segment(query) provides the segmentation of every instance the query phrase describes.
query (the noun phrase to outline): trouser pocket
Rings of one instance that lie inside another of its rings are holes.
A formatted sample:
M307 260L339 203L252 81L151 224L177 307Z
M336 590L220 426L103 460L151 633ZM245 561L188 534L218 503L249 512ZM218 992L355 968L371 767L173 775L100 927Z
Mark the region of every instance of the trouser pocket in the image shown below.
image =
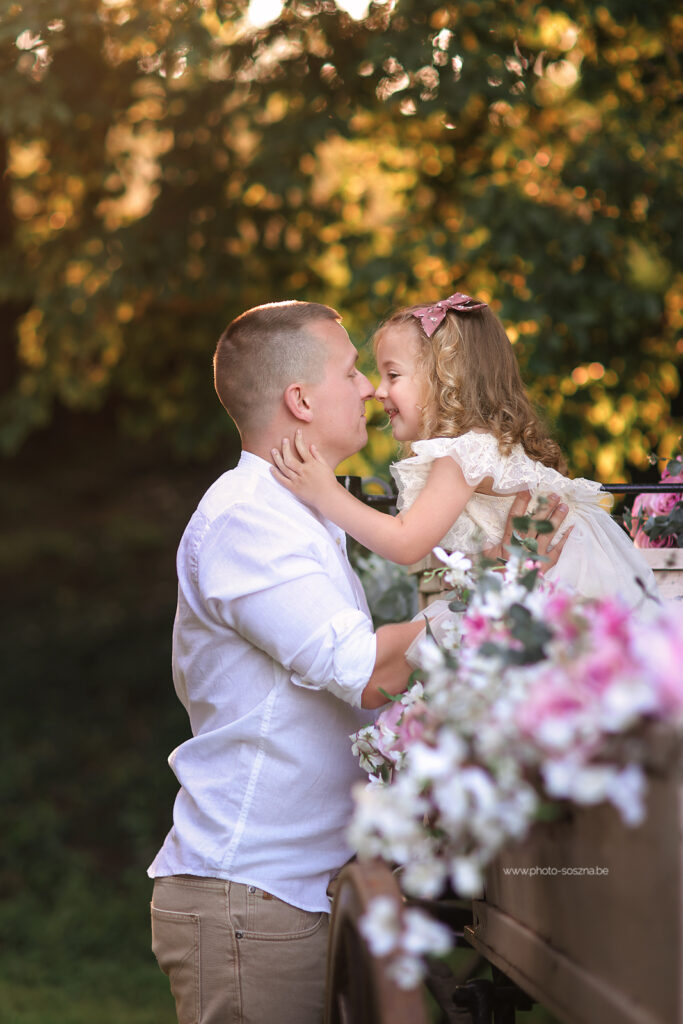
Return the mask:
M273 897L263 898L260 890L248 889L246 913L236 913L233 917L238 953L242 1005L245 1022L276 1022L280 1024L321 1024L323 1018L326 954L329 914L304 911Z
M201 1013L200 966L200 919L198 914L164 910L151 904L152 932L152 948L161 969L169 978L171 991L175 1000L178 1024L198 1024Z

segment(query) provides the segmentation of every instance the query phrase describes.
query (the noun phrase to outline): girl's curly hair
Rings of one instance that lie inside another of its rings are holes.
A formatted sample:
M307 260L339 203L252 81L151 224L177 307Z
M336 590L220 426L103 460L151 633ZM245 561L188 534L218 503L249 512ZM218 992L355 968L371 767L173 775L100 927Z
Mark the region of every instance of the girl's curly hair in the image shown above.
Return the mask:
M470 430L481 430L491 433L497 438L501 452L507 455L514 444L520 443L529 457L565 474L567 466L559 445L552 439L532 405L523 383L512 346L500 321L488 307L473 311L450 310L429 339L414 314L419 307L406 307L389 316L378 328L373 339L375 349L388 327L409 323L414 326L418 349L418 366L425 382L421 430L421 438L456 437Z

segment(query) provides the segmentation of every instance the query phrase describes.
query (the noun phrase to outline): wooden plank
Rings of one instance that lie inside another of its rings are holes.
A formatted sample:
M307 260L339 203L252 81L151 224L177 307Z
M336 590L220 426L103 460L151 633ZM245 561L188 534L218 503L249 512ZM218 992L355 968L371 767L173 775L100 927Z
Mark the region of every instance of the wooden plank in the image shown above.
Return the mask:
M647 562L654 571L660 570L683 571L683 549L679 548L647 548L643 549L639 549Z
M465 927L465 936L475 949L525 991L566 1024L676 1024L674 1019L666 1020L650 1013L646 1007L636 1004L620 991L553 948L547 941L500 910L481 901L474 901L474 927Z
M653 570L661 597L668 600L683 598L683 549L673 548L658 548L656 549L641 549L641 553Z
M525 841L504 851L487 874L485 902L478 902L479 920L468 936L476 947L486 946L486 954L522 986L564 1020L589 1024L625 1021L640 1024L683 1024L681 973L683 962L683 789L678 761L664 774L653 769L649 779L648 816L644 824L635 830L624 825L611 806L573 809L564 820L537 825ZM655 739L664 761L670 760L670 752L665 752L667 735ZM525 974L525 985L514 972ZM622 1003L631 1008L625 1017Z

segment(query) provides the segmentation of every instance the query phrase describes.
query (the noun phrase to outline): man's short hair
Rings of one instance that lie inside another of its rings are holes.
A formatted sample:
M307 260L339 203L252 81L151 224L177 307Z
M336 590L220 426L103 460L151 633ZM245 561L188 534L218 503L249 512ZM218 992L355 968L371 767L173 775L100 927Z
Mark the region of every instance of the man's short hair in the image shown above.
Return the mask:
M316 322L342 319L335 310L323 304L291 300L266 304L247 310L230 323L219 339L214 357L214 383L220 401L240 429L248 429L264 421L264 414L271 411L288 385L299 380L316 384L323 376L327 352L324 345L309 328Z

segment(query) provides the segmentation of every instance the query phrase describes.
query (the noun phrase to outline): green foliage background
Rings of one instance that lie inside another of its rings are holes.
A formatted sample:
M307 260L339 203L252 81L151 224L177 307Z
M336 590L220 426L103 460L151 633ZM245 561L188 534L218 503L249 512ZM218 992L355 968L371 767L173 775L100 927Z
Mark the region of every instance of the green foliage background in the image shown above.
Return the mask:
M237 436L212 395L210 360L218 332L235 314L260 301L302 296L337 306L359 346L390 307L463 289L488 299L507 325L533 395L567 450L573 470L607 480L646 475L648 452L671 453L679 433L683 306L681 170L683 16L670 3L573 0L388 0L355 21L331 0L288 0L277 18L259 29L247 22L247 0L9 0L0 8L0 445L3 454L1 686L6 726L0 924L4 968L0 996L14 1020L168 1020L168 995L148 952L145 868L168 827L174 786L164 759L187 729L173 697L168 666L174 599L173 549L203 488L236 458ZM373 431L369 450L343 467L354 472L382 471L393 451L387 433Z

